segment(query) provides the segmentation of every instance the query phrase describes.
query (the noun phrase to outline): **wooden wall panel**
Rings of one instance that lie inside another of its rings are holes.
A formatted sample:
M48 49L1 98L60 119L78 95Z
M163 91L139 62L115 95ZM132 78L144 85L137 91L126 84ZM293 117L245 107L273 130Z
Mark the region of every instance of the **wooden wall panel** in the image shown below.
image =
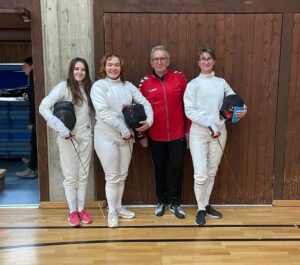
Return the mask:
M32 56L32 47L31 43L0 43L0 63L22 63L24 59L25 58L31 56Z
M300 200L300 136L299 138L300 132L300 83L300 14L296 14L294 17L294 28L293 33L291 70L290 73L289 95L288 104L288 117L287 126L286 145L285 166L284 171L283 194L283 199L296 200Z
M197 64L197 54L200 47L205 46L211 47L216 50L217 61L215 70L217 75L224 77L236 92L244 98L249 110L247 117L236 125L228 124L228 140L225 152L237 180L232 177L223 157L212 196L212 203L270 203L272 199L272 184L276 111L280 48L280 39L282 18L282 14L191 14L105 13L103 18L105 42L105 52L115 52L121 54L124 58L128 80L138 85L140 78L152 70L149 64L149 55L151 47L158 44L164 44L169 48L172 58L171 67L183 72L189 81L200 73ZM125 203L155 203L155 199L150 153L141 149L138 143L134 147L133 161L130 170L124 199ZM193 186L193 170L189 150L186 154L183 188L183 203L194 203Z

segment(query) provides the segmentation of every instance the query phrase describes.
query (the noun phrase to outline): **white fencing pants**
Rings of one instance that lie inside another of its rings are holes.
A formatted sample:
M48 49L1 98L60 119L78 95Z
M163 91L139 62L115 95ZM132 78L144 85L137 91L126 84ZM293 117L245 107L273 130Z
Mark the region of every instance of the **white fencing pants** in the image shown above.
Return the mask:
M227 135L227 133L225 125L222 126L220 130L221 134L218 139L213 139L209 129L205 127L193 124L190 131L190 149L193 163L194 171L194 190L197 203L198 207L198 210L205 210L205 206L209 204L209 200L213 187L215 178L221 159L223 153L219 143L220 142L224 151Z
M57 140L59 149L60 161L64 179L63 185L65 190L66 198L71 212L80 208L81 211L84 208L85 194L87 186L87 177L88 179L90 161L92 153L92 137L87 137L77 142L77 141L73 139L74 144L80 157L81 163L71 141L58 137ZM84 167L83 170L82 163Z
M103 168L105 175L106 185L105 189L108 206L110 210L121 208L121 203L123 195L125 183L128 174L128 170L131 159L133 147L132 141L126 142L121 145L100 134L95 133L94 142L95 150Z

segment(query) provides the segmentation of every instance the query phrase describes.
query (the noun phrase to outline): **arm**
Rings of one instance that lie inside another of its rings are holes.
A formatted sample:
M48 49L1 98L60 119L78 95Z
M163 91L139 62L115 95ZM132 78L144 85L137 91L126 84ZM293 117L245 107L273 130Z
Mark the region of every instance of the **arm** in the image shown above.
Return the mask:
M110 107L109 102L105 90L106 89L105 85L101 82L97 81L92 87L91 92L91 99L93 103L96 113L104 122L108 124L121 134L122 138L126 138L130 137L130 132L123 120L117 116L115 112L114 113Z
M189 83L184 94L184 101L185 113L188 118L193 122L195 123L209 128L209 126L214 133L214 135L217 135L219 131L216 125L205 117L200 115L198 109L197 111L197 106L196 102L197 98L197 86L194 84Z
M153 112L151 104L149 102L135 86L130 83L130 88L134 102L141 104L144 106L145 111L147 118L145 121L141 121L142 126L136 129L136 131L141 132L147 130L153 123Z
M66 98L65 95L66 88L64 83L60 83L55 87L52 90L42 101L39 107L39 111L40 113L46 121L48 126L60 134L60 136L66 138L70 136L70 132L60 120L55 116L53 114L51 110L55 103L63 100Z

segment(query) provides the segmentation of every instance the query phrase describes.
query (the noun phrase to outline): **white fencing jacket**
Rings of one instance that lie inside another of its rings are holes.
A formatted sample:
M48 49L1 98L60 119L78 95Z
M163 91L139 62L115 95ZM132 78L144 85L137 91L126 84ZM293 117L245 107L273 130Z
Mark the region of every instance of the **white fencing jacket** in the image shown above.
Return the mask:
M185 112L186 116L194 123L198 125L207 127L210 126L215 126L219 128L225 123L224 119L220 117L219 111L222 105L224 97L233 94L235 94L233 90L223 78L216 77L214 72L207 75L201 74L197 77L190 81L187 86L184 96L184 100Z
M119 141L124 137L128 137L131 133L125 122L122 111L124 105L132 104L133 102L141 104L144 106L148 124L151 126L153 122L153 113L151 105L135 86L131 83L127 81L124 83L119 80L113 80L107 77L107 78L96 81L92 87L91 92L91 97L96 113L96 119L95 130L100 130L102 135L105 135L114 140Z
M43 99L39 107L39 111L46 121L53 117L57 118L53 114L51 110L56 102L65 101L72 101L72 96L70 91L67 85L66 81L64 81L55 86L51 91L48 96ZM82 139L86 137L92 137L91 119L90 114L90 109L88 105L87 97L82 87L81 86L81 91L84 98L82 106L75 104L74 107L76 118L76 123L74 128L72 132L75 135L76 139Z

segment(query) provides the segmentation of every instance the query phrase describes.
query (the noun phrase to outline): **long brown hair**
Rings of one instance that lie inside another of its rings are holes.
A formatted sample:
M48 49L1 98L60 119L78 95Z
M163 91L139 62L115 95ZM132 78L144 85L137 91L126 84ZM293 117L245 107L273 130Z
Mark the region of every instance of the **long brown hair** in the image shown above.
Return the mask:
M125 66L123 58L116 54L112 53L106 55L104 55L101 60L101 64L98 76L100 80L106 78L107 75L105 71L106 61L113 57L114 57L118 58L120 61L121 71L120 76L120 80L124 83L126 81L125 76Z
M83 102L84 99L80 89L79 85L75 79L74 75L75 63L80 62L84 65L85 69L86 75L83 81L83 88L86 94L88 100L88 104L91 110L94 110L92 102L90 98L90 93L92 84L89 73L89 68L87 63L85 59L77 57L70 62L69 71L67 81L67 85L71 92L72 96L72 103L77 105L82 106Z

